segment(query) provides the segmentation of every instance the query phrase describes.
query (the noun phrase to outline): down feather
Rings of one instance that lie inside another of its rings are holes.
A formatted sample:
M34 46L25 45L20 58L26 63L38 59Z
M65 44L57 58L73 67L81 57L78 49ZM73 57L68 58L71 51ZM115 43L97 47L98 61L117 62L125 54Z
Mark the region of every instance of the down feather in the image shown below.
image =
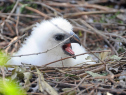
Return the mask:
M46 51L48 52L36 55L32 55L19 57L13 57L9 60L7 64L12 65L21 65L21 63L25 63L39 66L44 65L51 62L64 58L75 55L83 53L86 53L86 51L84 47L79 45L80 43L78 36L73 32L73 28L71 24L65 19L61 17L57 17L50 20L45 20L40 23L37 23L35 27L33 29L31 33L31 34L22 45L18 52L14 54L14 56L21 55L37 53ZM71 58L54 63L50 64L49 66L61 67L63 66L67 67L72 66L79 64L86 64L84 63L91 64L95 62L88 62L91 60L87 60L84 58L86 58L90 55L86 54L84 55L79 56L72 58ZM67 39L68 37L69 39L65 41L63 40ZM57 47L54 46L58 45L57 46ZM47 51L48 49L50 51ZM71 38L69 38L70 36ZM72 34L72 37L71 36ZM53 48L54 47L56 48ZM51 49L52 48L54 49Z

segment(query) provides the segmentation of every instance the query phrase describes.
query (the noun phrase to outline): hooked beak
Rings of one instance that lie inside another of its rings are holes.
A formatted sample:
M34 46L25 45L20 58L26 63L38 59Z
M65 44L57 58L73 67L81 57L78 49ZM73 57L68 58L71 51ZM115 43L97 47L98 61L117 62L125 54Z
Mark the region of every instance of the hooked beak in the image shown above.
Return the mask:
M71 32L70 34L74 36L70 38L70 42L73 43L78 43L81 47L81 43L79 38L75 33Z
M78 43L80 46L81 44L79 37L73 32L71 32L69 36L73 35L70 39L66 41L62 47L62 48L65 53L66 54L70 56L74 56L75 54L73 50L72 49L71 43ZM72 58L76 59L76 55L75 57Z

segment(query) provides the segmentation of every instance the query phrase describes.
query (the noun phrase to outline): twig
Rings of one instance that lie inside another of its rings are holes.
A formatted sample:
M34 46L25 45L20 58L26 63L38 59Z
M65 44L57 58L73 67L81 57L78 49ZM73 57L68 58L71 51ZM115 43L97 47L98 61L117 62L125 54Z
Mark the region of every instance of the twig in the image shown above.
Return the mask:
M13 57L20 57L25 56L36 55L44 53L46 53L51 50L57 47L61 44L63 43L72 37L74 36L72 35L66 39L53 47L43 52L35 53L30 54L20 55L10 56Z
M87 76L82 79L81 80L77 86L67 91L63 92L58 95L61 95L67 93L73 90L78 88L82 83L85 79L85 78L89 77L89 75Z
M26 36L26 34L23 35L17 39L12 42L9 42L11 43L2 49L5 49L15 43L19 40Z
M18 28L19 18L19 14L17 17L16 25L15 29L16 27L16 33L18 37L19 34ZM17 13L20 14L20 13L21 12Z
M36 18L41 18L41 16L35 15L23 14L13 14L15 13L11 14L11 16L18 16L23 17ZM0 13L0 15L9 15L11 13Z
M105 70L105 65L101 65L103 66L99 66L98 68L91 70L91 71L95 73L96 72L102 71ZM83 73L78 75L76 75L80 77L88 75L87 73Z
M16 22L16 20L14 18L10 17L10 20ZM19 23L20 25L25 26L26 26L24 23L20 22ZM0 15L0 17L8 17L5 15ZM9 20L6 20L6 22L9 22Z
M115 53L118 57L118 54L114 47L111 45L107 39L104 39L109 45Z
M61 16L64 16L59 12L57 11L53 8L43 3L39 2L30 2L33 3L40 4L45 7L47 7L47 8L52 10L53 11L55 12L53 13L57 13Z
M94 86L89 86L89 87L79 92L77 95L82 95L82 93L89 89L94 88Z
M28 6L24 6L25 8L32 11L37 13L46 18L51 18L49 16L44 13L39 11L39 10L32 8ZM20 6L23 6L23 4L19 3ZM15 1L11 0L9 1L13 2Z
M99 35L105 38L109 38L106 36L100 31L96 29L89 25L86 21L82 20L79 21L81 22L86 26L92 30Z
M11 35L14 35L15 33L12 28L7 21L5 24L7 26L11 33Z
M45 4L52 6L56 6L69 7L85 7L94 8L106 11L111 10L113 9L106 7L98 5L86 3L82 3L77 5L73 4L65 3L58 3L50 2L52 3L48 2Z
M10 13L5 21L3 21L1 25L1 34L3 30L3 27L5 23L6 20L9 20L12 14L16 8L19 2L19 0L17 0L16 4L15 5Z
M0 68L2 72L2 76L4 82L5 80L5 74L4 67L0 67Z
M122 10L112 10L108 11L97 11L89 12L85 12L71 13L66 13L68 14L64 15L64 18L69 18L83 15L87 15L98 14L107 14L120 12L124 13L126 11Z

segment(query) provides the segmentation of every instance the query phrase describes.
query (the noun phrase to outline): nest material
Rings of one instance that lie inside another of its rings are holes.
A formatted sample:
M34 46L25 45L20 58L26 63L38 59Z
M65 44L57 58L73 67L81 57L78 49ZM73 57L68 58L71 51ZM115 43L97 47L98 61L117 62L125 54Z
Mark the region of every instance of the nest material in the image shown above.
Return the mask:
M81 95L87 95L91 94L96 95L99 93L105 95L107 94L105 93L110 93L116 95L122 95L126 94L125 88L126 89L125 81L126 77L125 64L125 60L122 59L118 60L117 60L110 58L105 61L104 60L105 64L101 62L101 63L94 64L90 65L84 65L80 67L39 67L23 65L19 67L17 65L14 70L12 74L7 74L12 78L18 80L17 82L26 90L28 94L32 93L33 94L38 94L42 93L45 95L55 95L62 94L69 95L70 93L74 93L71 95L76 95L74 94Z
M21 44L25 39L25 37L29 36L32 28L36 22L40 22L42 20L47 19L58 16L62 16L70 21L74 27L74 32L80 36L82 44L87 49L90 54L94 55L95 60L97 64L89 65L84 65L80 67L50 67L37 67L25 64L21 66L13 66L14 70L12 71L4 71L1 69L0 75L4 78L11 76L11 80L16 80L22 88L26 90L28 94L54 95L58 94L71 95L69 94L76 95L95 95L100 94L104 95L108 94L119 95L126 95L126 76L125 72L126 57L125 59L126 53L126 25L125 7L121 10L115 9L114 6L119 8L123 7L124 2L122 3L123 0L117 2L116 0L112 2L106 2L109 0L104 0L104 2L101 0L96 2L95 0L91 1L91 0L85 2L81 0L74 0L70 1L64 0L56 0L52 1L48 0L43 0L43 2L38 2L35 0L31 0L35 2L26 1L24 2L18 1L14 2L13 0L9 1L0 1L0 5L2 9L0 15L1 19L0 20L1 24L0 28L0 49L4 50L7 53L11 54L17 51L21 45ZM110 8L102 5L110 5L112 4L114 8ZM22 10L19 13L18 8ZM25 7L21 7L22 4Z

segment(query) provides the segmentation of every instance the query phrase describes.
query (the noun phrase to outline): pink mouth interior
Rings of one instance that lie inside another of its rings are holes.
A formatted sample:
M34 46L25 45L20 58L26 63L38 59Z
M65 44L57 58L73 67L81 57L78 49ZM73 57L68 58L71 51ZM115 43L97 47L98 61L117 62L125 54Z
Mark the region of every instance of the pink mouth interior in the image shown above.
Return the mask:
M63 45L63 49L72 55L74 55L74 53L71 48L71 44L70 43L68 44Z

